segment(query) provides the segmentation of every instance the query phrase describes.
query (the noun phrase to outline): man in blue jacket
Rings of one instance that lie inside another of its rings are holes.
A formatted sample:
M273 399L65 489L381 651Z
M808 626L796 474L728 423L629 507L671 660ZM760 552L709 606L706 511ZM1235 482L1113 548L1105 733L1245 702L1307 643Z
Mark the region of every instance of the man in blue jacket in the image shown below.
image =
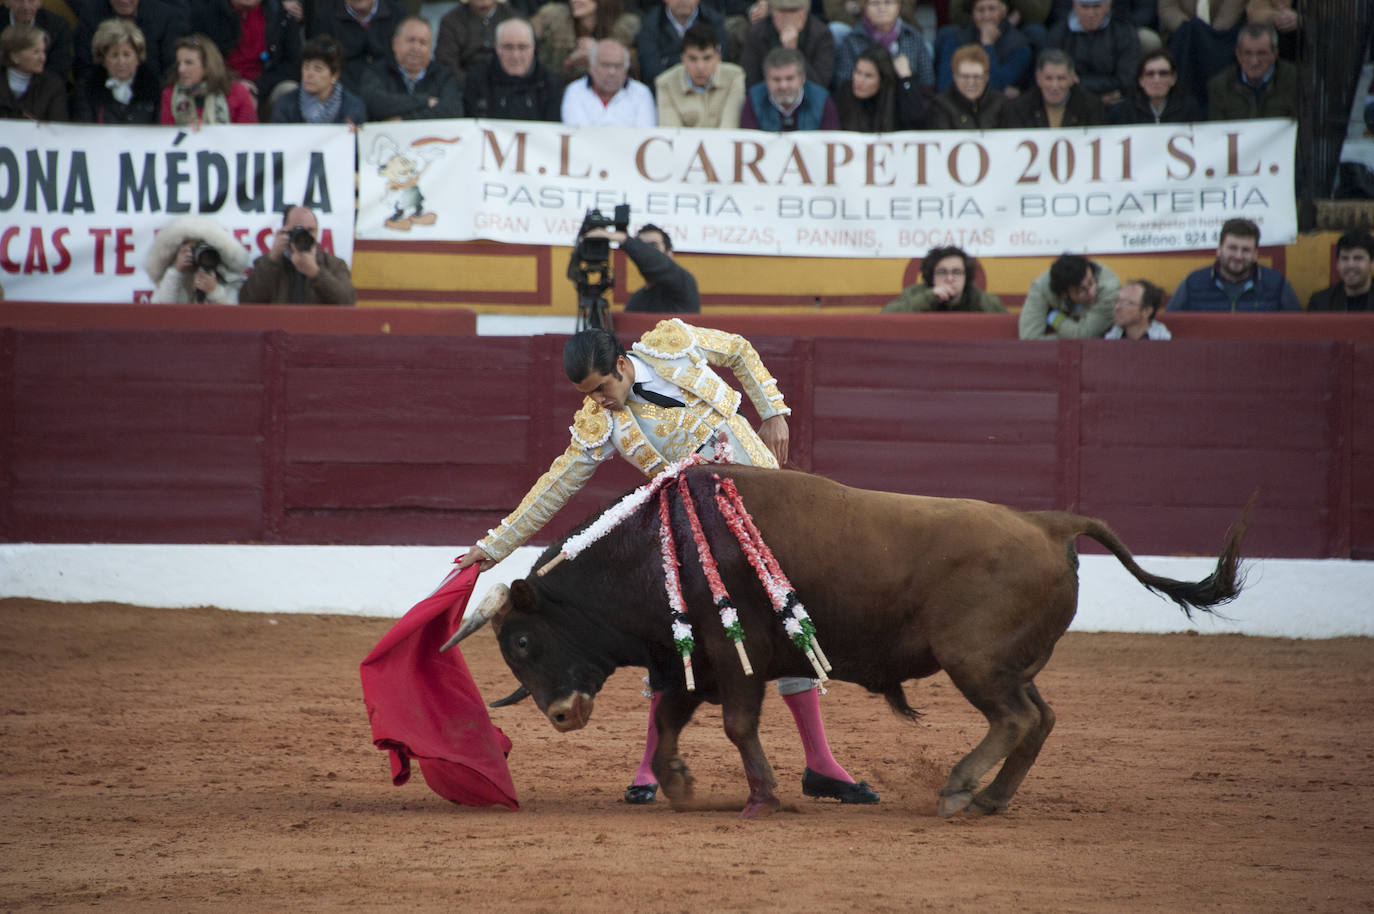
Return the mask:
M1301 311L1301 306L1293 288L1280 272L1257 264L1257 257L1260 229L1252 220L1234 217L1223 224L1215 264L1190 273L1179 286L1168 305L1170 311L1209 311L1256 312Z
M765 79L749 88L740 118L740 127L785 132L800 130L840 130L839 116L834 102L825 88L805 78L805 59L799 50L780 47L770 51L763 61Z

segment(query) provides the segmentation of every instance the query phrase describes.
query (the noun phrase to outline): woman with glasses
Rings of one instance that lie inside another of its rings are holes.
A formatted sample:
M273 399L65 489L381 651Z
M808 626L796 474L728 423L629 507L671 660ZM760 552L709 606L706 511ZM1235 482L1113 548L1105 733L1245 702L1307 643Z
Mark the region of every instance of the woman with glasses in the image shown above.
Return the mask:
M1173 56L1166 50L1160 49L1144 54L1137 68L1135 85L1129 95L1110 110L1109 115L1113 124L1186 123L1207 120L1198 103L1178 86L1178 75Z
M174 44L175 65L162 96L160 120L162 124L195 127L205 124L258 123L257 104L247 86L228 72L218 47L208 38L200 33L178 39Z
M966 44L978 44L989 57L989 81L993 90L1014 96L1021 89L1029 86L1033 52L1030 40L1009 18L1010 10L1006 0L961 0L958 7L972 22L965 26L952 25L940 30L937 37L937 89L943 92L954 84L953 53Z
M884 307L882 313L899 313L944 311L1002 313L1006 311L999 298L976 287L972 281L976 273L977 262L960 247L933 247L922 261L920 270L922 281L903 290L902 294Z
M834 95L842 129L870 133L921 129L924 125L924 104L909 68L903 60L902 73L897 70L887 50L872 44L862 52L855 63L849 80L842 84Z
M969 129L985 129L998 127L1006 101L1004 93L991 88L989 59L985 50L977 44L969 44L958 49L951 55L951 68L954 75L953 85L933 98L927 116L927 128L934 130Z
M835 64L833 80L836 86L844 86L849 80L856 62L863 51L870 46L877 45L888 52L898 73L905 67L918 88L924 87L933 92L935 84L935 75L933 58L921 33L900 18L901 9L899 0L863 0L863 16L850 32L835 42Z

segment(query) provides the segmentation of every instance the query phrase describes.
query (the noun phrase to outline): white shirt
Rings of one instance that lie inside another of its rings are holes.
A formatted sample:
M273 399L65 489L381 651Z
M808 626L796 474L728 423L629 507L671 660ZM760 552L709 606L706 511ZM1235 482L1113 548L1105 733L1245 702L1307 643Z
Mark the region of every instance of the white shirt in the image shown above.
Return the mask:
M582 126L611 126L650 127L657 126L657 109L652 93L645 84L631 79L608 103L604 103L592 87L589 77L583 77L569 84L565 89L561 110L561 119L564 124Z
M661 377L651 366L633 353L626 353L634 367L634 382L655 393L685 402L682 389ZM645 398L632 391L627 398L639 402L648 402Z
M1158 321L1152 321L1149 326L1145 337L1150 340L1171 340L1171 333L1164 324ZM1118 326L1112 326L1104 336L1104 340L1125 339L1123 328Z

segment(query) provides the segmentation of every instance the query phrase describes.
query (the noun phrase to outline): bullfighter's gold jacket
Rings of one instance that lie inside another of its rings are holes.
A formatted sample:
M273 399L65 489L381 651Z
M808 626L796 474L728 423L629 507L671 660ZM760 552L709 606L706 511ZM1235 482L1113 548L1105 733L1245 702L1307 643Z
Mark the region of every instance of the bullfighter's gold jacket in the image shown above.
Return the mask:
M790 414L776 383L749 342L740 335L688 325L679 319L663 320L631 347L634 355L650 365L661 377L681 388L685 406L671 409L631 400L622 411L606 411L588 398L572 420L570 443L510 515L476 545L498 562L534 535L591 477L598 465L618 453L649 477L702 448L718 429L728 433L736 462L775 468L777 460L739 412L740 394L714 374L711 365L728 367L736 376L762 418Z

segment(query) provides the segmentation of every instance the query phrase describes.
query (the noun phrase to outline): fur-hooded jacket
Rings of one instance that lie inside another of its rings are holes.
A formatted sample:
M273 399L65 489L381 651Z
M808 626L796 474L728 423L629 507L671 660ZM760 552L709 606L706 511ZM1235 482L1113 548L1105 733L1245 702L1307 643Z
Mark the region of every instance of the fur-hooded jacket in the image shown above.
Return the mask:
M219 252L220 262L217 288L206 296L206 304L237 304L239 289L245 280L249 261L248 251L232 234L210 219L195 214L176 218L157 232L147 260L146 271L157 286L151 298L152 303L195 303L194 275L181 272L174 267L177 253L182 243L188 240L200 240L213 246Z

